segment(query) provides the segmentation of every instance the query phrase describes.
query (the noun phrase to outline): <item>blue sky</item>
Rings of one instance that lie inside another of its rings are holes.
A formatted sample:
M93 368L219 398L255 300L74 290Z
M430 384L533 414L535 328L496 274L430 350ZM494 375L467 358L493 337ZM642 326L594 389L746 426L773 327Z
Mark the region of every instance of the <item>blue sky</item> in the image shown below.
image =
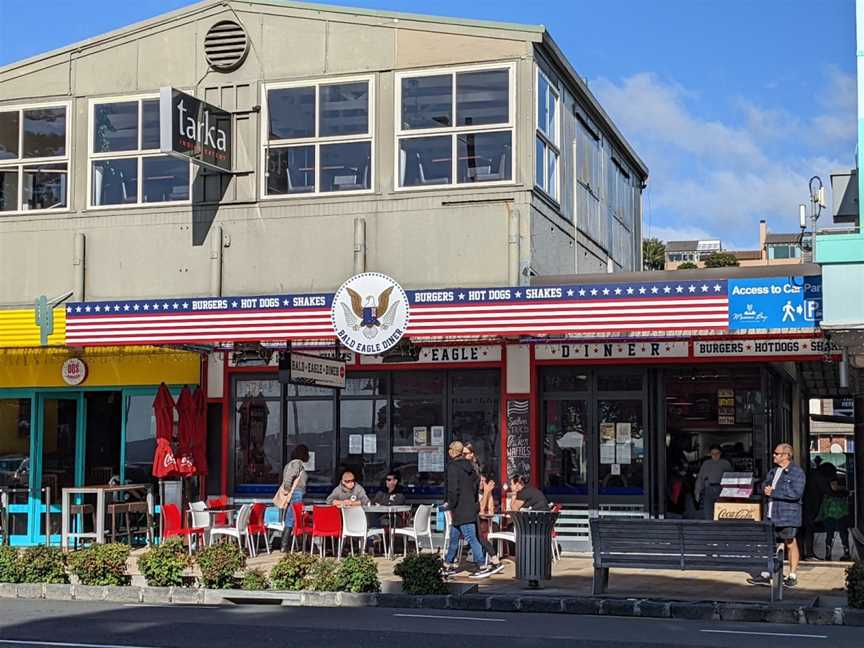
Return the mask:
M719 237L727 247L752 248L756 245L758 219L766 218L772 232L797 229L797 204L806 199L808 178L817 173L827 182L830 171L854 167L856 115L854 0L559 0L544 2L517 0L425 0L329 0L334 4L546 25L569 58L652 171L643 201L645 233L665 239ZM0 0L0 66L190 4L182 0Z

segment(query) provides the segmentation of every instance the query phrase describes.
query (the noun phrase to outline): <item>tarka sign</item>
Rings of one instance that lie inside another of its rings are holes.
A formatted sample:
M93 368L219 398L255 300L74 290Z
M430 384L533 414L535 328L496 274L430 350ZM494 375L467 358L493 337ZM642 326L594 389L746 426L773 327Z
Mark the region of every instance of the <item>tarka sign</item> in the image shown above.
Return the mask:
M232 117L230 113L190 95L170 87L162 87L160 91L160 148L163 153L190 160L194 163L221 172L232 172Z
M331 308L332 323L339 341L350 350L363 355L375 355L387 352L396 345L403 336L409 324L409 308L407 295L398 283L388 276L378 273L363 273L350 278L335 293Z

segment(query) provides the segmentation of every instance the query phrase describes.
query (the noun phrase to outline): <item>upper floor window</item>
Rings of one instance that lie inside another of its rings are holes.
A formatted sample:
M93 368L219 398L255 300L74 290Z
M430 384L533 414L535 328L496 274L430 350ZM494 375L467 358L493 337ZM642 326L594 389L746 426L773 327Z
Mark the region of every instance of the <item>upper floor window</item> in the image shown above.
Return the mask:
M69 149L68 106L64 105L15 108L0 107L0 212L12 212L63 209L68 207L69 163Z
M489 69L458 69L397 74L397 175L399 188L413 188L459 184L511 182L513 178L514 67L508 66Z
M90 131L89 207L117 206L182 202L189 201L191 177L190 162L160 153L160 122L158 98L139 98L91 101Z
M634 217L634 202L632 181L631 176L625 168L616 159L612 157L608 175L608 205L610 213L628 228L632 229Z
M576 152L577 172L576 176L579 183L589 190L593 197L599 201L600 196L602 160L601 151L601 143L599 135L590 128L586 123L579 119L577 129Z
M266 96L264 146L264 196L369 191L373 188L372 140L373 106L370 78L334 81L268 85L265 90Z
M539 68L537 74L537 94L535 160L535 184L553 199L558 200L558 171L560 151L559 136L559 91Z
M769 255L769 259L794 259L800 257L800 246L793 244L774 244L768 246Z

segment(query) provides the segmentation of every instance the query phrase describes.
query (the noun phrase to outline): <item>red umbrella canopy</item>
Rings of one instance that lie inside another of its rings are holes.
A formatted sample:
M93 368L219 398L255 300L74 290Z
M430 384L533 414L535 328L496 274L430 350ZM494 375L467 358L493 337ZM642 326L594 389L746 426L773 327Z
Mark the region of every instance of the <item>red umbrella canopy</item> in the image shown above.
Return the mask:
M193 452L193 447L195 440L196 414L196 406L188 386L184 386L180 393L177 403L177 408L179 415L178 427L179 447L179 471L182 476L191 476L197 473Z
M160 479L177 474L178 466L171 445L171 439L173 428L173 422L174 400L166 385L163 382L160 386L153 404L156 427L156 447L152 469L153 476Z
M206 447L207 405L207 399L203 389L197 387L192 395L192 399L194 406L195 415L194 422L192 451L195 465L199 475L206 475L208 471Z

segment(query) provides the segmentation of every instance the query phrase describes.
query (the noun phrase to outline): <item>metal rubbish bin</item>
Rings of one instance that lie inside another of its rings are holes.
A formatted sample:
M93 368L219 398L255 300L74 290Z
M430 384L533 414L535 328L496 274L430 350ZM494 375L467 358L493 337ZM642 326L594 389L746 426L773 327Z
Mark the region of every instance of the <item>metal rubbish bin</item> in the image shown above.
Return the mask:
M539 587L539 580L551 580L552 550L552 532L556 516L553 512L539 511L515 511L510 514L514 524L516 544L516 578L527 581L530 587Z

